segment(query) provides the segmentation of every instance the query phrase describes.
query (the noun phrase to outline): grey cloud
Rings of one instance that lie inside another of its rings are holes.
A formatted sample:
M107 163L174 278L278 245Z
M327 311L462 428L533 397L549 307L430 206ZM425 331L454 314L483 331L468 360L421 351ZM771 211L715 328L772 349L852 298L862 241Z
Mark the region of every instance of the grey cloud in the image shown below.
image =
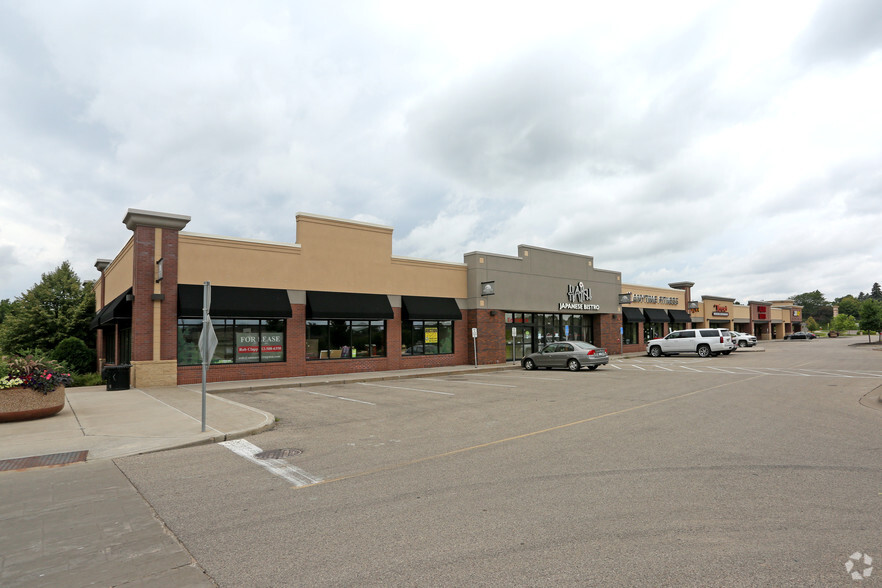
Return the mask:
M796 44L795 55L798 60L807 64L828 62L853 63L882 48L882 4L876 0L824 0L816 11L808 27Z

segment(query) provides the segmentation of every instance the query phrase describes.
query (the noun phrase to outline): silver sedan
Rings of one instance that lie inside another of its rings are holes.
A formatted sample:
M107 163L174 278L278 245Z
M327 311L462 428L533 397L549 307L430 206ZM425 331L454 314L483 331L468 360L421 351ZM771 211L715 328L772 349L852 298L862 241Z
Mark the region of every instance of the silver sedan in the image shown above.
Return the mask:
M566 368L572 371L578 371L584 366L590 370L594 370L601 365L609 364L609 358L606 350L581 341L568 341L548 344L541 351L525 356L522 361L522 365L527 371L543 367L547 369L558 368Z

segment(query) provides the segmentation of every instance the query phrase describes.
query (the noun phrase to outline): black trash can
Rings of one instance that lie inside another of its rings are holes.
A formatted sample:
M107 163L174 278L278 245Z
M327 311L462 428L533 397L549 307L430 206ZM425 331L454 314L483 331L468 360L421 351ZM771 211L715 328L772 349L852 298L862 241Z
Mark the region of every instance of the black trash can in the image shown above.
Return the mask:
M106 382L108 391L121 390L126 390L130 389L130 374L131 364L121 364L119 365L106 365L102 371L102 376Z

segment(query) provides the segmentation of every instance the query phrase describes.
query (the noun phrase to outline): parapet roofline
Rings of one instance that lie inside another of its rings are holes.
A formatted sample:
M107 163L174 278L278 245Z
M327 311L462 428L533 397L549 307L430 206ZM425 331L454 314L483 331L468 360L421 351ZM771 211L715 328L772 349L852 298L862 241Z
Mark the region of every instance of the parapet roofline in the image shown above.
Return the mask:
M198 233L181 231L179 235L184 236L202 238L207 238L219 240L247 243L261 244L288 247L300 249L301 245L297 243L291 243L235 237Z
M352 220L314 214L303 212L298 212L295 216L296 221L302 218L309 220L313 220L326 223L348 225L384 231L393 232L393 227L379 224Z

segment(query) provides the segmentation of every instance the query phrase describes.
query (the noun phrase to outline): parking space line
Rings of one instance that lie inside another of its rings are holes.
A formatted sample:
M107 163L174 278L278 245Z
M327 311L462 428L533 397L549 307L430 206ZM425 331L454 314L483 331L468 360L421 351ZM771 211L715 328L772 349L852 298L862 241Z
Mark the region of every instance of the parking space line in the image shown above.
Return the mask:
M736 372L729 371L722 368L719 368L711 366L706 366L709 368L707 369L717 370L725 373L732 374Z
M693 391L631 407L572 422L514 436L424 457L379 467L373 469L319 481L307 486L297 486L298 489L363 477L388 471L399 469L413 465L456 455L524 439L543 434L557 431L609 417L615 416L685 398L727 386L742 385L746 382L763 376L755 376L745 380L723 383L711 387Z
M371 402L354 399L339 396L331 395L313 391L308 391L309 394L348 401L376 406L376 404Z
M526 372L522 372L518 374L473 374L468 377L508 377L521 378L528 377L531 379L539 380L556 381L563 381L563 378L548 378L530 375L526 375L525 376Z
M322 478L311 475L299 468L288 463L282 459L258 459L254 456L261 453L262 449L244 439L238 439L218 443L249 461L262 467L271 473L292 483L296 487L303 487L322 482Z
M441 395L453 396L456 395L452 393L430 390L405 387L394 386L374 384L364 382L360 382L359 384L365 386L384 388L400 390L424 392L429 393Z
M448 380L432 378L421 378L421 380L426 381L452 382L463 382L478 385L511 388L517 388L517 386L500 384L496 384L481 382L474 381L454 380Z

